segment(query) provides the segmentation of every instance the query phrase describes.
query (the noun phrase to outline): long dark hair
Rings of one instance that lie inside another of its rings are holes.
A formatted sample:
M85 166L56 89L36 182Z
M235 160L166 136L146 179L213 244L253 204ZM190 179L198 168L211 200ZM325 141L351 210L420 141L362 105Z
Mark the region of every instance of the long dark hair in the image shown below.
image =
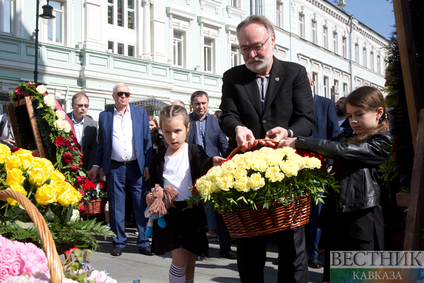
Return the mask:
M361 142L369 136L373 134L380 133L387 133L389 127L389 123L386 112L386 107L384 101L384 97L380 90L374 87L368 86L363 86L350 93L346 100L345 104L349 104L349 105L362 108L368 111L377 111L378 107L383 107L383 114L379 120L379 124L374 128L357 135L348 140L347 143L357 143Z

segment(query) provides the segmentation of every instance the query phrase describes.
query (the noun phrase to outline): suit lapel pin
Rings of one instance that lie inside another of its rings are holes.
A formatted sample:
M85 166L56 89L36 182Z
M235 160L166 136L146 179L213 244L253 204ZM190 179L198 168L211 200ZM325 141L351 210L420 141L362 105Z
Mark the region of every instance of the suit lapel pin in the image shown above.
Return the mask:
M275 80L276 81L278 82L280 79L279 77L276 77Z

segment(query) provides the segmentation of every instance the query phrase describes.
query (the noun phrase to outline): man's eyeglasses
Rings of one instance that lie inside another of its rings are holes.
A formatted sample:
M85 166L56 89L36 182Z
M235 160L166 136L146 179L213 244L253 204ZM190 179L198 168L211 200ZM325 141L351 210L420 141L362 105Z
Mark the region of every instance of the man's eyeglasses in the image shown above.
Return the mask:
M269 39L273 34L271 34L266 40L265 42L261 43L254 44L249 46L241 46L238 48L240 52L240 54L245 55L249 54L251 49L252 50L253 50L257 53L262 51L264 46Z
M117 94L120 98L121 97L124 95L127 97L131 96L130 95L130 93L128 92L117 92Z
M89 104L78 104L72 103L75 105L79 108L86 107L84 108L89 108Z

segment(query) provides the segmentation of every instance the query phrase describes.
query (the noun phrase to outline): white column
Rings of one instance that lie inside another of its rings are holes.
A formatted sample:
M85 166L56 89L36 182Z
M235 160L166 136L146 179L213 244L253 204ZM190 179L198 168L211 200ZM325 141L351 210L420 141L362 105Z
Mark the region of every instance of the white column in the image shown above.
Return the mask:
M144 0L143 3L143 59L150 60L152 60L151 52L151 48L150 44L151 40L151 35L150 14L150 8L151 4L150 4L149 0Z

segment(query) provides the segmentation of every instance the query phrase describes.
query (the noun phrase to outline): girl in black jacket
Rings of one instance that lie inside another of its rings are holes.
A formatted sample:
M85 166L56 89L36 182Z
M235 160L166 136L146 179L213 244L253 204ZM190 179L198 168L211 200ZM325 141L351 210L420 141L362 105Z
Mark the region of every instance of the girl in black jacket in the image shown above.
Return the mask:
M332 141L323 140L289 139L284 143L298 149L309 150L335 161L335 176L341 186L339 192L334 192L327 197L320 216L319 223L322 229L322 237L326 251L326 255L324 267L324 282L330 282L330 251L360 251L383 250L384 238L383 213L380 204L381 189L379 184L380 178L378 171L381 164L389 158L391 153L392 137L387 133L389 124L387 117L383 94L375 87L363 86L352 92L346 99L346 109L352 130L345 131Z
M165 215L166 227L161 229L155 222L153 230L152 252L159 255L171 250L172 262L169 272L169 282L194 282L194 273L196 256L207 252L208 245L205 232L206 222L206 216L202 205L188 205L185 201L192 193L187 187L192 186L195 181L207 172L212 166L222 164L226 160L220 156L208 157L201 146L186 143L189 126L189 117L184 107L177 105L169 105L161 109L160 116L160 125L165 139L168 145L167 149L159 152L153 157L149 167L150 179L150 188L154 188L157 183L163 188L169 184L178 191L178 196L174 203L175 207L168 210L168 214ZM144 197L148 199L152 195L146 192Z

